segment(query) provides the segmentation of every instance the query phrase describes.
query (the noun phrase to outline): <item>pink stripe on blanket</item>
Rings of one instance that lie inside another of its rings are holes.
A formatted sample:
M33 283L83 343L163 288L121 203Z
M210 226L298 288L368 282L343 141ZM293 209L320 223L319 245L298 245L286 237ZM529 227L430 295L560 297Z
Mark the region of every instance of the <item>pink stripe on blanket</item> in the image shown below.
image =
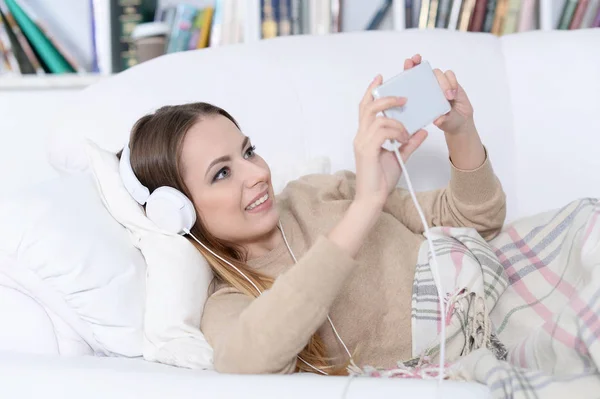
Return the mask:
M534 265L542 264L542 267L536 267L544 279L560 292L567 298L571 297L575 291L575 287L563 279L546 266L539 258L535 252L527 245L514 228L510 228L508 231L509 235L522 254L526 256L529 261ZM516 271L513 269L513 273L509 273L509 280Z
M570 306L574 311L579 319L583 321L585 325L591 332L596 339L600 338L600 319L597 314L595 310L591 308L589 304L582 300L577 293L573 297L570 302Z
M516 280L510 285L518 295L522 298L525 303L539 315L542 320L550 320L554 315L552 311L551 311L533 295L525 283L521 280ZM573 349L586 348L580 338L574 336L559 326L553 327L554 323L553 321L551 326L548 322L543 324L543 328L551 335L560 342ZM513 266L509 264L504 254L498 251L497 253L500 261L505 267L507 274L514 274L516 271Z

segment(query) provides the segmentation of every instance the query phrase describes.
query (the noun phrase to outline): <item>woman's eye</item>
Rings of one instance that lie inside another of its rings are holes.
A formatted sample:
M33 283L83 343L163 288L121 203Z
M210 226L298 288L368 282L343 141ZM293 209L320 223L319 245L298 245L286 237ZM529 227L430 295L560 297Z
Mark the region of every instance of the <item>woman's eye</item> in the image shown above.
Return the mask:
M247 158L250 158L254 156L255 154L255 152L256 146L253 146L249 147L245 154L246 159Z
M229 168L225 167L218 171L213 180L213 182L219 180L220 180L228 176L229 176L230 173Z

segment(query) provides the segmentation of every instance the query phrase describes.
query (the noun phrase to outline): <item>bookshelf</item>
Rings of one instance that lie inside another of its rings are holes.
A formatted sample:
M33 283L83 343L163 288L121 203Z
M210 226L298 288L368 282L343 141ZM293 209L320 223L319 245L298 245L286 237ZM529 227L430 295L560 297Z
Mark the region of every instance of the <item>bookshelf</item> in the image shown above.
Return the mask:
M85 20L93 14L90 4L102 4L105 9L99 14L95 14L98 20L95 25L105 23L110 13L110 4L116 4L116 0L53 0L53 4L51 13L41 13L41 19L63 17L56 23L68 26L67 33L58 39L75 42L85 55L83 60L86 70L62 75L47 74L43 75L22 75L0 74L0 90L49 90L53 89L66 90L83 88L115 73L112 71L97 73L86 72L92 63L91 20ZM462 5L470 3L473 5L482 0L306 0L301 0L315 9L319 7L323 12L323 4L333 4L338 1L341 8L342 32L364 30L380 9L387 3L391 5L377 29L401 31L407 29L431 29L406 26L407 13L411 13L411 19L417 22L419 18L419 9L414 6L412 10L407 9L407 5L437 4L439 8L444 1L457 2ZM243 42L254 42L268 39L262 37L262 17L261 0L156 0L160 3L167 2L173 5L183 3L194 4L197 8L212 6L218 1L229 2L230 11L234 8L242 21ZM566 3L578 0L517 0L522 4L532 1L534 22L530 29L549 31L557 29ZM14 2L19 4L28 3L43 9L44 0L0 0L0 10L3 3ZM316 16L311 10L310 15L312 25L319 18L331 21L331 17ZM600 0L589 0L590 7L597 7L600 13ZM102 43L98 41L97 46L106 45L110 40L105 37ZM508 4L513 4L515 0L504 0ZM457 25L445 29L458 29ZM302 34L315 34L314 30ZM499 5L503 0L494 0ZM337 31L330 26L332 33ZM334 13L332 8L326 12ZM106 33L111 29L104 27ZM110 58L105 64L111 64Z

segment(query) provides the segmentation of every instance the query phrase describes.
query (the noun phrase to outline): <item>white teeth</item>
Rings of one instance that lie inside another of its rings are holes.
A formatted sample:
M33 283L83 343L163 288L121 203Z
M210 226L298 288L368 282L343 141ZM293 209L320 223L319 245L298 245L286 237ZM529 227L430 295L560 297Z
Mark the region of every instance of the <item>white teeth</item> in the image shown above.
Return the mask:
M264 196L260 198L256 201L250 205L246 208L247 210L251 210L257 206L265 202L269 197L268 193L267 195L266 193Z

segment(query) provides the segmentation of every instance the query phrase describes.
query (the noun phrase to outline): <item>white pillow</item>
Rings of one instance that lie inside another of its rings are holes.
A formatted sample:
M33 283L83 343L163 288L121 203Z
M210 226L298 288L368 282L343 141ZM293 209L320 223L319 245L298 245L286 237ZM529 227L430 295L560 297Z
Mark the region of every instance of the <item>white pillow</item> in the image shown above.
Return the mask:
M116 154L102 149L91 140L87 140L86 151L89 165L95 176L102 200L111 214L129 231L133 244L142 251L147 264L146 299L143 354L145 359L183 367L209 369L213 369L213 351L199 328L204 305L207 299L209 286L214 276L206 260L196 248L184 237L162 231L146 217L142 207L129 195L122 182L119 172L119 161ZM289 181L309 173L330 173L330 160L325 157L319 157L297 165L289 165L272 172L272 180L277 193Z
M95 176L100 195L105 205L114 218L128 230L134 246L140 249L147 263L146 284L146 298L144 320L143 357L148 360L183 367L209 369L213 368L213 351L199 329L202 313L213 274L207 262L198 250L183 236L162 231L146 217L143 209L129 194L122 183L119 171L119 161L116 154L102 149L92 142L87 140L86 148L89 164Z
M0 261L0 273L14 283L21 292L43 305L52 319L59 318L61 329L66 325L76 333L60 337L68 340L78 335L85 343L76 338L70 345L64 341L60 352L73 354L87 350L98 355L141 356L145 264L140 252L131 245L126 233L106 210L98 197L93 177L89 173L50 180L0 199L0 259L12 258L12 262Z

